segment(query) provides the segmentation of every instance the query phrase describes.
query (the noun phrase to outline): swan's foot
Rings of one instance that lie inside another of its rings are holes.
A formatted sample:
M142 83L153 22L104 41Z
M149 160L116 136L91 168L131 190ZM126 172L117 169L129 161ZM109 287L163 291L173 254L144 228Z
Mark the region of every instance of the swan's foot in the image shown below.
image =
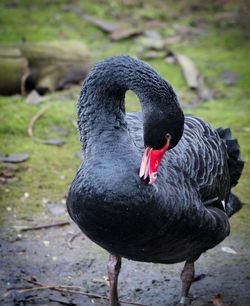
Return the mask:
M118 278L121 266L121 257L110 254L110 255L107 267L108 271L108 275L110 286L110 294L109 292L110 300L110 306L120 306L117 289Z
M192 301L192 299L188 296L189 290L191 286L195 279L194 274L194 262L186 262L184 266L183 270L181 274L182 286L182 296L180 301L180 305L190 305Z

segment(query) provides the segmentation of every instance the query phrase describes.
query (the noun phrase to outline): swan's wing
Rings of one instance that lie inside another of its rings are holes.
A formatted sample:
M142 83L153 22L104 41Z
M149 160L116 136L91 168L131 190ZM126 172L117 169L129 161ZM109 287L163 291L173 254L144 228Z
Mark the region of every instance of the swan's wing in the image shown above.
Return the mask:
M206 205L210 205L227 200L230 190L230 180L227 162L228 159L226 146L224 142L220 137L216 130L211 127L208 123L194 116L185 116L185 125L183 137L177 146L170 152L178 156L175 161L176 166L179 167L182 172L184 172L186 177L192 180L197 187L199 193L202 201Z
M131 136L137 148L138 147L143 153L144 148L143 139L143 133L142 116L142 112L130 112L132 113L127 113L126 116L127 126Z
M177 146L173 149L167 152L164 161L167 165L166 169L174 167L178 172L181 171L187 179L193 181L192 185L195 186L200 196L202 202L207 206L211 206L219 204L223 201L226 201L230 193L230 178L227 163L228 159L226 145L219 135L216 130L211 127L208 123L194 116L188 115L185 118L184 134ZM137 147L143 152L143 140L142 112L138 112L136 113L128 113L126 117L128 128L133 139Z

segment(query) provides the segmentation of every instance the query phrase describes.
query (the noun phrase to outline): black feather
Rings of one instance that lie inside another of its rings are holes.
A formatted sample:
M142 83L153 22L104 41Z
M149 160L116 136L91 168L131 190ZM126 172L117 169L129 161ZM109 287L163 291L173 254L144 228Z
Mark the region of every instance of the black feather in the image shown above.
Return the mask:
M184 117L172 87L165 81L149 66L143 62L126 56L109 58L97 64L84 83L79 100L78 109L78 120L80 135L84 150L84 161L76 175L69 192L67 203L69 214L86 235L111 253L139 261L170 263L197 259L201 253L215 246L229 234L229 224L227 215L213 203L219 201L234 202L230 193L230 188L238 180L243 166L238 157L239 149L236 144L227 142L231 139L231 133L229 129L216 130L202 120L193 116ZM149 185L140 179L138 174L144 146L149 145L156 148L162 146L162 139L169 130L172 136L172 149L167 152L162 160L155 185ZM142 113L125 114L125 92L129 89L133 90L139 98L142 105ZM231 170L233 163L236 163L236 170Z
M231 187L237 185L239 179L242 173L244 166L244 162L241 158L240 149L240 147L237 140L236 139L232 139L232 135L230 129L226 129L220 128L216 130L225 143L227 148L228 159L228 163L230 178L230 183Z

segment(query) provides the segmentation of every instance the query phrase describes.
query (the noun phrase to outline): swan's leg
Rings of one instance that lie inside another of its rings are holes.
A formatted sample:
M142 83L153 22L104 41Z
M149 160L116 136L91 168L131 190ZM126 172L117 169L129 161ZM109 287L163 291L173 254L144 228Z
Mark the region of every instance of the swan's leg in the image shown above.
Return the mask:
M110 254L108 263L107 267L108 271L108 275L110 286L110 305L113 306L120 306L117 289L118 278L121 266L121 257Z
M194 281L195 280L194 275L195 274L194 267L194 262L190 262L186 261L183 270L181 274L182 286L182 295L180 303L180 305L190 305L191 303L191 299L188 295L191 285Z

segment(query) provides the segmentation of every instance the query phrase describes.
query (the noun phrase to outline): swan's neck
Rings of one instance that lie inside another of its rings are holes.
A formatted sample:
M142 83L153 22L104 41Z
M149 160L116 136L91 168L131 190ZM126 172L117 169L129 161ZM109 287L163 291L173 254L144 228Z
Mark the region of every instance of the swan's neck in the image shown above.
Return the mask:
M152 114L163 116L170 109L174 109L178 104L176 96L171 86L158 74L149 66L143 62L126 56L112 58L98 63L94 68L91 73L85 81L79 100L78 109L78 124L82 143L86 148L89 138L96 137L103 131L109 131L107 132L126 129L125 114L125 92L128 90L133 90L138 97L142 106L143 118L144 124Z

